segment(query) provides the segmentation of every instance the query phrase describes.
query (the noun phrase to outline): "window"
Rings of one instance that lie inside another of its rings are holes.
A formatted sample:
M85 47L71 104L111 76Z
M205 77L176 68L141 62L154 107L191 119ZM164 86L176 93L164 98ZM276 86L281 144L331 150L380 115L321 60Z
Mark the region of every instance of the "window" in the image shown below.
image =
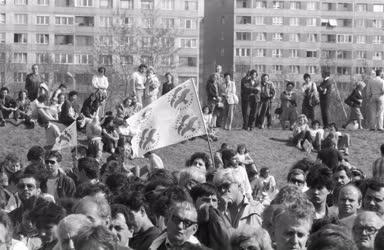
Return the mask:
M366 27L366 20L364 19L356 19L355 22L355 27L363 28Z
M272 20L272 24L275 25L282 25L283 23L283 17L273 17Z
M56 16L55 19L55 24L58 25L73 25L74 19L74 17L72 16Z
M298 50L296 49L291 49L290 48L289 53L290 58L298 58L299 56Z
M154 19L150 18L143 18L143 24L144 28L152 28L154 24Z
M316 10L316 2L307 2L307 10Z
M226 49L222 48L220 50L220 56L222 56L222 58L225 54L225 50Z
M282 1L273 1L272 4L273 9L280 9L284 8L284 2Z
M295 74L299 74L300 72L300 66L296 65L290 65L289 68L289 73Z
M350 51L337 51L337 59L352 59L352 52Z
M174 28L175 26L175 19L173 18L165 18L161 19L163 20L163 25L167 28Z
M75 0L75 7L92 7L93 5L93 0Z
M293 10L297 10L301 9L301 3L299 2L290 2L290 9Z
M266 55L266 49L257 48L259 49L255 49L255 53L254 53L256 57L265 57Z
M272 57L282 57L282 50L280 49L273 49L272 52Z
M318 42L318 35L316 34L308 34L307 37L307 41L310 42Z
M6 22L6 14L4 13L0 13L0 24L5 24Z
M102 35L102 37L101 35L99 39L100 43L102 43L104 45L108 46L112 45L112 36L104 35Z
M162 57L161 58L161 65L168 66L172 65L172 57L170 56L164 56Z
M374 19L372 23L373 27L378 28L382 28L383 26L383 20L378 19Z
M197 27L197 23L195 19L181 19L181 28L184 29L190 29L195 30Z
M175 6L175 0L161 0L161 8L165 10L174 10Z
M0 35L0 44L4 44L5 42L6 35L5 32L1 32Z
M75 36L71 35L55 35L55 45L73 45L73 37Z
M365 51L356 51L356 58L359 59L367 59L367 52Z
M36 43L39 44L49 44L49 34L36 34Z
M266 33L256 33L255 40L258 41L266 41Z
M294 33L293 33L289 35L289 41L294 42L300 42L300 34Z
M112 0L100 0L100 4L99 2L101 8L112 8L113 6Z
M197 3L197 1L193 1L193 0L191 1L187 0L189 1L185 1L184 8L185 10L189 10L196 11L198 6Z
M289 25L292 26L299 26L299 18L295 17L291 18L289 20Z
M236 54L234 55L241 57L249 57L251 53L251 49L249 48L236 48L235 51Z
M84 65L92 65L93 63L93 57L92 55L84 54L76 54L74 58L74 62L75 64Z
M306 72L310 74L316 74L317 71L317 67L315 66L307 66L306 68Z
M356 43L361 44L367 43L366 42L366 36L362 35L357 35L356 39Z
M351 68L349 67L337 67L337 74L344 75L350 75L351 71Z
M27 74L26 72L14 72L14 81L17 83L24 83L26 78Z
M141 9L153 9L154 5L154 1L152 0L141 0Z
M307 26L316 26L317 22L317 19L315 18L307 18L306 23Z
M236 8L251 8L252 0L236 0Z
M153 61L153 58L151 56L143 55L140 57L140 61L142 64L151 65Z
M317 51L306 51L306 57L309 58L317 58Z
M189 67L196 67L197 65L197 57L190 57L184 56L180 56L179 59L179 64L180 66Z
M133 9L133 0L120 0L120 8L129 9Z
M14 0L15 5L27 5L28 4L28 0Z
M75 42L76 46L92 46L94 42L93 36L77 35L75 38Z
M267 2L265 1L257 1L254 3L254 7L258 9L263 9L267 8Z
M197 39L189 38L183 38L181 39L180 40L180 47L183 48L197 48Z
M100 55L99 58L99 64L104 65L112 65L112 55Z
M56 64L73 64L74 58L73 60L73 55L71 54L62 53L58 53L54 55L54 59Z
M375 51L372 58L374 60L382 60L383 56L383 52L381 52Z
M256 26L257 25L264 25L264 17L262 16L257 16L255 17L254 18Z
M384 5L380 4L374 4L373 7L373 12L384 12Z
M15 33L14 36L14 43L18 43L25 44L27 43L27 33Z
M266 65L255 65L254 69L258 72L266 72Z
M27 53L19 52L15 52L14 55L14 63L27 63Z
M36 16L36 24L39 25L49 25L49 16Z
M237 16L236 19L236 23L239 24L251 24L252 20L251 16Z
M93 27L94 25L94 17L92 16L76 16L75 19L75 24L79 26Z
M282 41L283 39L283 33L273 33L272 40L275 41Z
M249 41L251 40L251 32L236 32L236 40L240 40Z
M367 10L367 4L365 4L359 3L361 4L356 4L355 7L355 11L358 12L366 12Z
M352 43L353 39L353 36L349 34L340 34L338 35L337 36L337 43Z
M15 14L15 21L14 19L15 23L16 24L27 24L28 16L27 14Z
M49 54L45 53L36 53L36 63L39 64L48 64L49 62Z
M44 6L48 6L49 4L49 0L37 0L37 5Z
M365 74L366 72L366 68L364 67L356 67L355 69L355 73L358 74Z
M100 16L100 27L111 27L112 25L112 17L110 16Z
M377 35L373 36L373 38L372 43L375 44L381 44L382 42L382 36L378 35Z
M283 69L283 66L281 65L272 65L272 73L277 74L281 74Z

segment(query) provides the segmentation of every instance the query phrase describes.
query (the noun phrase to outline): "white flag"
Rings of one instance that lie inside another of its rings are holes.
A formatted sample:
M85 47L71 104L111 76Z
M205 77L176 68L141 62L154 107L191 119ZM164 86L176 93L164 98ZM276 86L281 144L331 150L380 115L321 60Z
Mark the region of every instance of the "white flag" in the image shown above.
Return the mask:
M188 80L167 93L128 119L128 123L136 132L132 139L132 148L134 157L141 157L147 152L180 142L198 136L204 135L206 132L199 102L193 80Z
M60 150L64 148L73 147L77 145L77 134L76 121L66 128L60 133L59 137L56 138L56 142L52 149L53 150Z

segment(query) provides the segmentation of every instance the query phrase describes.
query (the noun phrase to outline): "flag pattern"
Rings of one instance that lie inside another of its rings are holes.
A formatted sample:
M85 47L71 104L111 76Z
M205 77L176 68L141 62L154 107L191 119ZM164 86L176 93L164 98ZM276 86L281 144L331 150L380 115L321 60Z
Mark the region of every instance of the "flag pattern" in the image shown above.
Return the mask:
M74 147L77 145L77 133L76 122L74 122L66 128L61 132L59 137L56 138L56 142L53 147L52 150L60 150L65 148Z

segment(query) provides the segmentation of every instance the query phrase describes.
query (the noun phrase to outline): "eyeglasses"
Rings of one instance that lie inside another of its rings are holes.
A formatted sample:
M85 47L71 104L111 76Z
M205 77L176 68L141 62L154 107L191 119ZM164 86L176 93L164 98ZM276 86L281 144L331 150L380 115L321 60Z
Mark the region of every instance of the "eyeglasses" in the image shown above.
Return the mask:
M28 188L26 189L31 190L35 188L35 185L34 184L26 183L27 184L23 183L19 183L18 185L17 183L17 188L19 189L23 189Z
M366 235L373 235L377 233L379 229L375 228L376 227L364 226L360 227L356 226L358 227L353 227L353 229L356 233L361 234L365 231Z
M52 160L46 160L45 163L47 164L51 164L52 165L56 164L56 161Z
M304 180L294 179L290 179L290 183L295 184L303 185L305 182Z
M198 222L191 221L187 219L180 218L180 217L176 215L172 215L171 219L173 223L176 223L174 224L179 225L181 223L183 224L182 228L185 229L186 229L197 223Z

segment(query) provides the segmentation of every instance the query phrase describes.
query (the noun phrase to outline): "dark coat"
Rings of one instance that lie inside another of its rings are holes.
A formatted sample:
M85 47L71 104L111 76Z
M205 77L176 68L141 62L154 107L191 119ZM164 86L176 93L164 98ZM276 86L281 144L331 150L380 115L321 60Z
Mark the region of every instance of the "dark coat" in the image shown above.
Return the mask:
M326 79L328 80L323 80L319 86L318 85L318 90L320 99L327 99L330 95L332 90L332 86L333 80L330 78Z
M244 97L248 99L248 100L251 98L255 98L257 103L258 102L260 101L260 92L261 88L259 83L254 83L256 84L252 85L252 81L253 80L249 79L244 83Z

